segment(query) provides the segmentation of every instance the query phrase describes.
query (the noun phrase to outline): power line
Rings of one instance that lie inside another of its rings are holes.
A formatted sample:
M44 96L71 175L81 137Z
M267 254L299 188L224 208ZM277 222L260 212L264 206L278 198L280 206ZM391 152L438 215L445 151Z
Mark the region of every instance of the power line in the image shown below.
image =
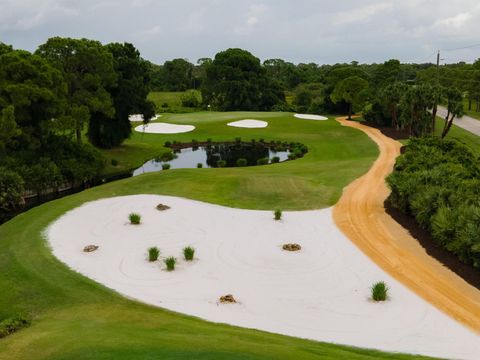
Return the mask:
M471 48L478 47L480 46L480 43L475 43L477 44L474 44L462 47L454 48L445 49L441 49L441 51L453 51L467 49Z

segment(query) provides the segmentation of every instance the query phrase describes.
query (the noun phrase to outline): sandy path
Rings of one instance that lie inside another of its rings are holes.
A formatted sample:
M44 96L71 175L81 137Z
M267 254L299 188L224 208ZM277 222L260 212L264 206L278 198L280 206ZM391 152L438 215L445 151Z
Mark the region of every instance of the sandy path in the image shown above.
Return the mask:
M369 172L346 187L341 198L335 207L333 214L336 224L348 237L355 244L376 263L392 276L404 284L423 298L447 314L480 333L480 292L427 254L417 241L402 227L391 218L385 211L383 203L389 194L389 190L384 180L387 175L392 171L396 158L400 153L401 144L396 141L385 136L378 130L340 117L338 120L342 125L356 128L364 132L379 146L380 155Z

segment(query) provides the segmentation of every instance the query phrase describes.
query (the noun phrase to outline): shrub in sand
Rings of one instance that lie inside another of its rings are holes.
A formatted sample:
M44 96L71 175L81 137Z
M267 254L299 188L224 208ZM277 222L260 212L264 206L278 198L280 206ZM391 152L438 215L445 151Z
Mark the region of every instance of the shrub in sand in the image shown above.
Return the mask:
M372 299L377 302L386 300L388 296L388 290L389 290L385 282L381 281L374 284L371 289Z
M279 209L278 209L274 211L274 219L278 221L279 220L281 220L282 216L282 211Z
M173 271L175 268L176 262L176 258L172 257L167 257L169 258L164 259L164 262L166 266L168 271Z
M185 247L183 250L184 257L186 261L192 261L194 257L195 250L194 248L189 246L190 247Z
M135 213L131 213L130 215L129 213L129 219L131 224L135 225L139 225L141 221L141 216L139 214Z
M219 303L227 304L231 303L229 304L235 303L237 302L233 296L234 295L229 294L227 295L221 296L219 300L221 302Z
M162 170L169 170L171 166L171 165L167 163L163 163L165 164L162 164Z
M156 247L152 247L148 249L148 258L149 262L153 262L157 261L160 253L160 250Z
M243 167L247 166L247 160L244 158L241 158L237 159L236 163L237 167Z

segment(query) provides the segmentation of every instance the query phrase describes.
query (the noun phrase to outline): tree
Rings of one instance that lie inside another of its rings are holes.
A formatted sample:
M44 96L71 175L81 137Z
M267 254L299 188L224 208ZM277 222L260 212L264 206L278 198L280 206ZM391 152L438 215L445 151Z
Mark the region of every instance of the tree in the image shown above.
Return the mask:
M116 83L105 88L109 92L112 99L115 115L111 117L103 112L99 111L92 112L88 130L88 136L91 143L102 148L109 148L120 145L131 133L131 124L129 120L129 115L134 114L143 114L145 121L149 121L155 114L154 104L147 99L150 88L149 65L140 57L140 53L132 44L126 43L122 44L118 43L107 44L106 49L110 52L113 57L114 68L117 79Z
M17 125L15 121L14 106L10 105L3 109L0 115L0 153L5 150L7 146L13 142L15 137L19 136L21 134L21 130Z
M406 90L406 84L399 82L394 83L386 86L381 92L380 96L383 100L387 108L390 113L392 120L392 127L394 127L398 130L399 129L398 112L398 108L400 101Z
M351 119L353 108L359 105L363 99L362 98L362 93L368 86L368 82L362 78L357 76L351 76L339 82L334 89L334 90L330 97L334 103L337 103L343 101L347 102L349 104L348 119Z
M116 81L116 76L113 65L113 56L100 42L86 39L77 39L54 37L39 47L36 53L47 60L63 72L68 88L68 104L66 116L63 118L75 131L77 142L81 142L82 131L93 113L99 113L113 119L115 111L110 94L106 89L115 85Z
M163 66L163 85L166 91L184 91L193 88L193 79L194 65L188 61L184 59L174 59L170 61L166 61Z
M23 203L23 199L24 183L22 178L15 172L5 167L0 167L0 209L8 211L13 209L19 205Z
M284 103L285 100L283 91L277 82L267 77L265 68L262 67L260 60L247 51L240 49L228 49L228 50L218 53L212 63L206 67L206 78L202 86L202 96L204 103L212 106L222 111L239 110L254 110L267 111L271 110L274 105Z
M447 115L445 119L445 122L441 137L444 138L448 133L452 125L455 118L463 116L463 97L461 91L455 88L451 89L448 89L446 94L447 100Z

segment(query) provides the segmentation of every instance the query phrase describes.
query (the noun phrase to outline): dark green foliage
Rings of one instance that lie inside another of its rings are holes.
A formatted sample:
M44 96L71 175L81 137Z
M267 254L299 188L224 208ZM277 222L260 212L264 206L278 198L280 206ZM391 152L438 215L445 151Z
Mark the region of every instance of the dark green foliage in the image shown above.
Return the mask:
M12 334L21 329L27 327L30 323L31 322L22 316L18 315L17 316L11 317L4 320L0 322L0 339Z
M116 167L116 165L117 167L119 163L117 159L112 158L111 161L111 165Z
M136 213L133 213L129 214L129 219L131 224L135 225L139 225L141 222L141 215L140 215Z
M388 177L387 181L392 191L389 200L392 205L407 214L413 216L421 227L429 231L437 243L447 250L452 252L465 262L480 268L480 179L480 167L476 158L466 147L454 141L441 140L437 138L430 137L426 138L412 139L404 154L398 158L394 172Z
M192 108L196 108L200 107L201 103L201 100L198 92L193 90L189 90L183 94L181 98L182 106Z
M24 202L22 196L24 189L24 181L19 174L4 167L0 167L0 209L7 210L13 209Z
M385 282L381 281L376 283L372 286L371 291L372 300L377 301L386 301L388 296L388 291L389 289Z
M278 156L274 156L273 158L272 156L271 163L278 163L280 162L280 158Z
M162 164L162 170L169 170L171 167L171 165L167 163L163 163L165 164Z
M267 165L269 161L269 159L267 158L261 158L257 160L257 165Z
M227 163L225 160L218 160L217 163L217 167L220 168L226 167Z
M184 257L186 261L192 261L194 257L195 251L195 249L194 248L189 246L190 247L185 247L183 250Z
M148 249L148 258L149 262L153 262L157 261L160 253L160 250L157 248L159 247L152 247Z
M164 259L164 262L168 271L173 271L175 269L176 261L177 261L176 258L172 257L167 257L169 258Z
M198 163L197 166L197 168L203 168L203 164L202 163Z
M247 166L248 162L247 164L247 159L241 158L239 158L236 163L238 167L243 167Z
M155 158L155 161L160 162L164 162L174 160L177 156L171 151L166 151L159 156Z
M278 221L279 220L281 220L282 216L282 211L280 209L276 209L274 212L274 219Z
M202 96L205 104L210 105L214 108L222 111L241 110L259 110L270 111L274 105L284 103L284 94L280 86L275 79L268 77L265 68L261 65L260 60L247 51L239 49L228 49L228 50L218 53L213 61L205 67L206 76L202 86Z

